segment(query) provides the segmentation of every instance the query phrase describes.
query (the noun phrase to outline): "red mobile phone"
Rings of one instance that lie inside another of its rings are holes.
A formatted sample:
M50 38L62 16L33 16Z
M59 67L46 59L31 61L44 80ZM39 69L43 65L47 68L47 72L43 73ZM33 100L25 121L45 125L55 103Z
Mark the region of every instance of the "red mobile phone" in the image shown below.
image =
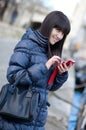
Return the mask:
M71 59L70 58L67 62L66 60L66 64L68 67L71 63L74 64L75 64L75 61Z
M58 68L56 67L53 72L48 82L48 85L51 85L53 82L58 72ZM66 61L66 65L69 66L71 64L69 63L75 64L75 61L71 59L70 59ZM62 63L64 63L63 61Z

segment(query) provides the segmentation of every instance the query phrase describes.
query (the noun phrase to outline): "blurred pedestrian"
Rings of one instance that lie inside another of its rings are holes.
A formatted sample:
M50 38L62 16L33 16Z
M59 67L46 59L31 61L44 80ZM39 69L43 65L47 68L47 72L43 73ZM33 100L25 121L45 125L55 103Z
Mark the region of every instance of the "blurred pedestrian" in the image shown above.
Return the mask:
M47 106L49 106L48 99L48 95L49 91L55 91L59 89L64 83L67 80L68 76L68 69L72 66L71 64L68 68L66 64L67 63L61 64L57 64L61 62L61 57L64 43L66 38L70 31L70 23L67 17L63 12L57 11L53 11L47 15L44 20L39 29L35 30L29 28L23 36L19 43L16 46L10 60L9 65L7 72L7 78L10 83L13 84L22 73L24 72L27 74L20 80L19 84L23 90L22 85L23 87L25 86L29 87L29 86L39 91L40 95L38 110L40 110L40 113L38 113L35 119L31 122L17 122L12 120L8 120L3 118L1 118L0 123L0 129L3 130L44 130L44 126L46 122L47 114L48 113ZM55 65L58 65L59 74L57 74L55 79L52 85L49 86L48 83L50 77L55 67Z
M14 24L16 19L18 15L18 11L17 6L16 4L15 7L13 11L11 16L10 23L12 26Z

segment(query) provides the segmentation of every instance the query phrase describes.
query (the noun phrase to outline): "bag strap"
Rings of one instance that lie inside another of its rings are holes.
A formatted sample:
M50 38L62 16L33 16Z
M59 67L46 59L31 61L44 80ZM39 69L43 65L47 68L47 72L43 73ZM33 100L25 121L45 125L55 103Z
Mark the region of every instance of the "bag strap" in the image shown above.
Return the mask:
M14 87L16 87L21 79L26 75L25 70L17 79L12 85Z

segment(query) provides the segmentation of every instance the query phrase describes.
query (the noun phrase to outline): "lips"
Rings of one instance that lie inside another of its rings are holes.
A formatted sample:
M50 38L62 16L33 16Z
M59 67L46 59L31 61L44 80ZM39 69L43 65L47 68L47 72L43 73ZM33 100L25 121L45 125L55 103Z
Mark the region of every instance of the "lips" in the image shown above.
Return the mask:
M58 38L54 38L54 42L57 42L61 39Z
M56 38L58 42L59 41L62 40L58 37Z

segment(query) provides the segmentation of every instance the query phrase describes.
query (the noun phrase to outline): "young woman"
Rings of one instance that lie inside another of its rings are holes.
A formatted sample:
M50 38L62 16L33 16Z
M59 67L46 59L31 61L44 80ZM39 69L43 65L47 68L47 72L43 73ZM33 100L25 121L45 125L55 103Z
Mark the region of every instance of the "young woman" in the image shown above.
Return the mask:
M64 42L66 38L70 31L70 23L66 15L63 13L59 11L53 11L47 15L44 20L41 26L38 30L32 30L31 28L26 31L21 40L16 46L10 60L9 65L7 72L7 78L8 80L11 84L15 82L18 77L24 72L27 74L21 79L19 83L22 89L24 89L24 86L30 86L35 89L39 91L40 95L38 110L40 110L40 112L37 116L32 122L22 123L17 123L14 121L10 121L3 119L1 121L3 125L0 125L2 130L44 130L44 126L46 122L47 114L47 106L49 105L48 100L48 92L50 91L54 91L60 88L67 79L68 77L68 69L72 66L71 64L68 68L64 62L64 65L60 64L57 63L60 63L61 61L61 56ZM50 77L54 69L56 65L58 65L59 74L57 74L54 81L52 85L49 86L48 83ZM42 107L41 109L41 105L42 103Z

